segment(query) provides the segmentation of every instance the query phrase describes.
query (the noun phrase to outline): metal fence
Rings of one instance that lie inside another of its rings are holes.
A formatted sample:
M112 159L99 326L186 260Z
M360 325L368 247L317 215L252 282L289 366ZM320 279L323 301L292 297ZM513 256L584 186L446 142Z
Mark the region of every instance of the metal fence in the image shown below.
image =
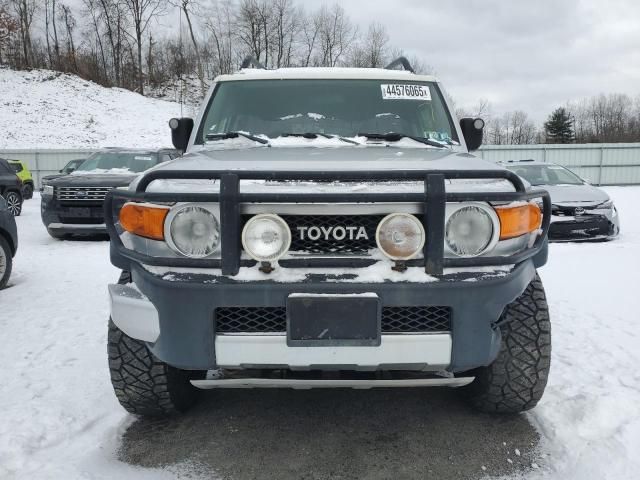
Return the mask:
M498 161L531 159L559 164L567 167L583 178L597 185L631 185L640 184L640 143L618 143L614 144L521 145L485 146L480 149L478 154L487 160Z
M72 149L67 150L57 149L8 149L6 150L0 150L0 157L8 159L15 159L24 161L32 173L36 187L39 188L41 178L47 175L56 173L62 168L71 160L85 158L96 150Z
M640 184L640 143L620 143L616 144L580 144L558 145L516 145L484 146L476 154L492 161L532 159L560 164L569 168L582 177L597 185L631 185ZM87 157L94 150L63 150L59 149L33 150L0 150L0 157L24 160L33 174L36 186L40 186L40 179L45 175L55 173L70 160Z

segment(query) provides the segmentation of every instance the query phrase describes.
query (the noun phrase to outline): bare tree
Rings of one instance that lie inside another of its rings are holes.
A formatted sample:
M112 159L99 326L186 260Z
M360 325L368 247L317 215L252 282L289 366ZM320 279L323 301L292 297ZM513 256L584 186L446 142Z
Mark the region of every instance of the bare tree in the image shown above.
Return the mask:
M294 6L291 0L274 0L273 7L275 46L274 45L275 66L278 68L291 66L294 47L297 38L302 28L301 13L300 9Z
M301 61L301 65L308 68L311 64L313 56L319 42L318 38L319 38L322 19L319 13L313 15L307 16L305 15L302 21L301 32L301 41L303 48L303 53Z
M21 38L24 60L24 65L28 68L30 67L33 53L32 48L31 27L37 6L36 0L11 0L14 11L18 17L20 34Z
M351 23L342 7L336 3L330 8L323 5L318 13L320 26L319 29L320 65L324 66L335 67L341 59L357 36L357 28Z
M204 77L204 72L202 62L202 60L197 42L195 37L194 30L191 18L191 13L200 8L198 0L170 0L170 3L180 9L184 15L187 22L190 38L195 52L197 73L201 89L201 95L204 96L206 92L207 88Z
M59 14L59 18L63 23L65 27L67 47L67 56L68 66L73 69L74 73L78 71L76 55L76 50L74 41L73 32L76 26L76 20L70 8L64 4L60 5L61 10Z
M133 19L134 35L137 51L137 63L138 85L139 93L144 94L144 79L142 65L143 36L147 30L151 21L155 18L165 13L166 1L160 0L123 0L124 4L127 8Z
M215 9L208 17L206 24L207 31L211 35L213 48L213 70L211 74L212 77L218 74L222 74L231 73L234 68L234 56L235 54L234 45L236 45L233 5L230 1L225 1L220 4L216 4Z
M17 20L11 16L7 9L2 5L0 5L0 65L3 65L3 51L8 48L9 45L13 36L19 29L19 25Z

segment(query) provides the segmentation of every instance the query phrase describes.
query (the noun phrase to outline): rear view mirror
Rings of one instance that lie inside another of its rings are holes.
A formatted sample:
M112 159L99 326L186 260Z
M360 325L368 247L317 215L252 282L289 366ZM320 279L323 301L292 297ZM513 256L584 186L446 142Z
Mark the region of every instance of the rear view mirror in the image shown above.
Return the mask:
M476 150L481 146L483 138L483 130L486 122L480 118L460 118L460 124L467 148L470 152Z
M172 142L175 148L183 152L186 151L191 133L193 129L194 123L193 118L173 118L168 122L171 129L172 137Z

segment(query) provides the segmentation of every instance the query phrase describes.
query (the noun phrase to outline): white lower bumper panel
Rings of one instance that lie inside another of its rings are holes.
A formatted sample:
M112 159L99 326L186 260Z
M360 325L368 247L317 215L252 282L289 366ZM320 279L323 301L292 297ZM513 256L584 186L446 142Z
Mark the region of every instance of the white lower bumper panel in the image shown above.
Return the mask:
M149 342L155 342L160 334L159 316L155 306L136 289L127 285L111 284L108 286L109 292L111 317L116 326L126 334L133 338Z
M376 347L325 347L288 347L285 335L218 335L215 340L216 362L219 368L231 368L271 366L305 369L328 367L340 367L344 369L373 369L397 366L424 365L424 370L435 371L444 369L450 364L452 341L450 334L417 334L413 335L382 335L381 345Z

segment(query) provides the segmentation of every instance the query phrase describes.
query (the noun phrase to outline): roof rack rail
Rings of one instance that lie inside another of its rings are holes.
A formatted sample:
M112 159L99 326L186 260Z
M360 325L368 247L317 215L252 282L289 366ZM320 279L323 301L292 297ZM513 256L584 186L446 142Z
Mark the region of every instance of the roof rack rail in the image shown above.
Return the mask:
M248 55L250 56L245 57L241 65L241 69L245 69L250 67L254 68L263 69L267 70L265 69L267 68L256 59L252 56Z
M400 56L385 67L385 69L389 69L390 70L394 69L398 66L401 65L406 71L410 71L411 73L415 73L414 69L413 68L407 58L403 56Z

